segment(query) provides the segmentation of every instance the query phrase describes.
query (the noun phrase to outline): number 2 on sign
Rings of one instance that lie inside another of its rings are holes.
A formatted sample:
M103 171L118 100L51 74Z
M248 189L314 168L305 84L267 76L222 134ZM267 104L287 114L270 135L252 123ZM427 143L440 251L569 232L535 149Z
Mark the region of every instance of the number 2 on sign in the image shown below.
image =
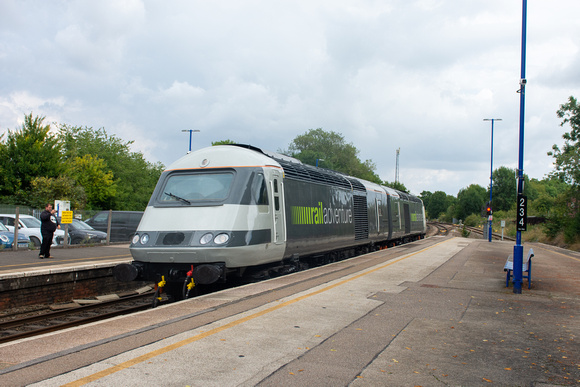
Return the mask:
M518 205L517 218L517 231L526 231L527 229L527 197L524 195L518 195L517 201Z

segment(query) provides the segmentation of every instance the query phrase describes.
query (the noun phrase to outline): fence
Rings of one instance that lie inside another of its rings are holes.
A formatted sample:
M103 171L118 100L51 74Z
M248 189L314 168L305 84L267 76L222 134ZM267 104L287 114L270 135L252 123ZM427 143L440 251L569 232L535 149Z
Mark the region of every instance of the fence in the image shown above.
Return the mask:
M39 220L41 212L45 209L35 209L30 207L18 205L10 205L0 204L0 214L16 214L16 208L20 209L19 210L19 215L30 215L35 217ZM74 211L74 216L82 220L86 220L98 212L98 210L87 211L83 210Z

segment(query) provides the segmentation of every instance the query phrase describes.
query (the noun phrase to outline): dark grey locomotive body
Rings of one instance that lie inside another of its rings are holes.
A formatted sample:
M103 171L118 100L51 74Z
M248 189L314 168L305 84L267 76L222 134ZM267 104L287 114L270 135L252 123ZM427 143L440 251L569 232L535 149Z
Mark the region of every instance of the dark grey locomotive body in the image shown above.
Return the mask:
M372 183L335 172L293 162L289 162L278 159L285 172L285 198L288 233L286 257L296 253L301 256L341 249L362 247L370 250L394 245L423 237L426 230L424 210L422 201L414 196Z

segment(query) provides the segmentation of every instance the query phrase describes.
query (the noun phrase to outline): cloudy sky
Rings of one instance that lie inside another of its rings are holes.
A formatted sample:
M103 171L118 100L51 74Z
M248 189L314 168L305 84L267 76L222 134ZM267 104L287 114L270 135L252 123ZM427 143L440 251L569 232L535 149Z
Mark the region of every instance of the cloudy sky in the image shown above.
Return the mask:
M188 1L110 0L88 1L0 0L0 133L20 128L25 114L45 116L47 122L106 129L108 133L133 143L132 150L142 152L147 160L168 165L188 151L189 135L181 130L195 129L193 149L210 146L212 141L228 139L274 151L285 149L296 136L316 127L340 133L359 150L361 160L372 159L382 180L395 180L396 149L400 148L400 180L414 193L442 190L451 195L473 183L489 187L491 124L484 118L502 118L494 127L494 166L517 167L520 95L522 0L284 0ZM540 180L552 170L552 158L546 155L553 144L561 144L564 131L555 112L571 95L580 97L580 2L576 0L529 0L528 7L525 137L525 173Z

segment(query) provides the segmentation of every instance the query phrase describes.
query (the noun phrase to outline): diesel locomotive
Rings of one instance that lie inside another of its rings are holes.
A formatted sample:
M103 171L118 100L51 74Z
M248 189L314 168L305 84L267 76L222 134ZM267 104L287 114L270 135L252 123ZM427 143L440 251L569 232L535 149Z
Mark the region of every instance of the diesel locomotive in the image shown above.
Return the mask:
M307 165L294 158L262 150L253 146L236 144L215 146L189 153L172 164L162 173L130 245L133 263L117 265L113 271L116 278L123 281L140 280L163 281L170 296L177 300L187 295L185 284L206 285L236 277L266 278L270 275L288 273L310 266L333 261L422 238L426 232L425 208L419 198L396 190L330 170Z

